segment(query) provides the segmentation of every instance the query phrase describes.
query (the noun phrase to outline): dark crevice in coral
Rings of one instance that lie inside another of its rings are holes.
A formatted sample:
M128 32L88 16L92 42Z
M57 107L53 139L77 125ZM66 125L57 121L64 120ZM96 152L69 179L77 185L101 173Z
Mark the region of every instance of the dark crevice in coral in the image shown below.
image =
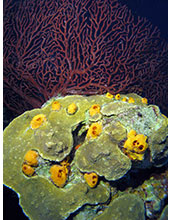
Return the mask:
M90 204L86 204L81 207L75 211L76 212L70 214L70 216L65 220L71 220L75 219L75 218L79 213L84 212L87 207L88 207L91 209L89 210L94 209L95 216L96 218L96 213L97 215L100 211L102 213L107 207L107 203L103 203L105 204L95 204L97 205ZM86 219L86 216L85 217Z
M72 131L73 139L73 146L77 146L79 144L83 143L85 139L87 131L84 131L79 137L79 133L82 127L86 125L82 122L80 123L79 123L77 127Z
M162 167L158 168L157 167L153 167L146 169L133 168L126 174L120 179L116 181L109 181L110 185L117 188L117 190L124 191L129 187L136 188L144 183L144 181L150 179L151 176L159 175L167 170L168 166L167 164Z

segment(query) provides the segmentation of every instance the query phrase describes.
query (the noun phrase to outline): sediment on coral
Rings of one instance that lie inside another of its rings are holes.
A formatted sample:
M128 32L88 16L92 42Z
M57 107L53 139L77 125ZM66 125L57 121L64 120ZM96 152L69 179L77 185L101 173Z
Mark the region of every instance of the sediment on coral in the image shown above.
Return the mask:
M31 219L66 219L70 216L80 216L84 215L92 208L90 219L106 218L111 213L110 209L114 209L114 213L111 217L117 212L113 204L119 204L124 200L128 205L129 197L133 201L128 210L133 207L135 203L140 204L140 212L134 217L141 216L140 219L144 219L144 212L147 217L158 216L162 207L160 204L167 198L167 191L166 187L161 191L160 200L156 201L156 207L154 204L157 198L157 192L165 182L145 174L154 172L157 168L161 169L166 166L167 160L167 118L162 115L157 106L149 105L142 101L142 97L135 94L118 94L117 97L104 94L106 95L84 96L76 96L56 97L50 100L40 109L36 109L26 112L11 122L4 132L4 184L16 191L20 196L20 204L27 216ZM151 198L143 196L143 186L148 193L151 189L156 192ZM147 205L150 198L152 202L151 207ZM125 216L120 207L121 212L121 216ZM134 102L129 101L131 97ZM130 211L127 216L131 216ZM143 203L146 208L144 211ZM151 188L151 184L155 185Z

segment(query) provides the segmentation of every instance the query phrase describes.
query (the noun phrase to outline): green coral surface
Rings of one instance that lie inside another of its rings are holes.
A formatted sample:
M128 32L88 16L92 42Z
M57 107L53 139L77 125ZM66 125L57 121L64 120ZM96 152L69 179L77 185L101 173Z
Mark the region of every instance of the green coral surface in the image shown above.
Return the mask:
M114 182L123 177L132 169L133 162L130 158L123 150L123 146L127 138L128 132L132 129L138 133L147 136L148 148L145 153L143 161L133 161L138 166L146 168L152 166L161 166L165 163L167 156L167 118L162 115L158 107L154 105L148 105L141 102L142 97L134 94L121 95L121 100L109 99L106 95L84 96L75 95L71 96L53 98L43 105L41 109L36 109L26 112L12 121L4 131L4 148L3 153L4 163L4 184L10 187L20 195L20 204L28 217L34 220L61 219L65 219L72 213L77 211L86 204L95 205L110 203L102 214L95 219L106 219L102 216L109 216L108 219L114 219L112 216L118 213L119 217L128 215L128 219L144 219L144 207L140 198L130 195L122 200L123 197L115 198L111 201L110 190L112 181ZM53 184L49 170L52 165L59 164L68 157L69 159L69 167L70 167L66 184L63 188L59 188ZM29 177L22 172L22 166L24 162L24 155L30 150L35 150L39 153L38 163L33 176ZM102 124L102 131L98 137L88 139L86 135L90 125L95 122ZM95 172L99 177L98 185L94 188L90 188L84 178L84 173ZM39 114L45 114L46 120L38 129L32 129L30 124L33 117ZM125 213L121 207L121 203L133 203L131 210L137 213L138 218L130 218L131 214L130 210ZM89 108L95 104L101 105L100 112L93 116L89 116ZM77 106L77 111L71 115L67 113L67 107L74 102ZM51 104L56 100L62 105L59 111L52 110ZM130 103L122 101L124 97L128 98L133 96L135 103ZM116 207L111 217L111 208Z

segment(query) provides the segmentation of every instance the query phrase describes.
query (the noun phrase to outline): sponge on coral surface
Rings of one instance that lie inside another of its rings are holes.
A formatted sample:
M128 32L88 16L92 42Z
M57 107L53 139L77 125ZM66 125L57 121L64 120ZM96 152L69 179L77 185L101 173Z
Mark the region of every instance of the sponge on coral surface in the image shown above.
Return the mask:
M136 132L135 130L131 130L128 134L128 138L124 144L124 152L133 160L143 160L144 154L144 153L148 147L148 145L146 141L147 139L147 137L142 134L136 134Z
M34 168L29 165L25 164L22 165L22 170L25 175L28 176L32 176L33 175L35 171Z
M65 184L67 179L67 175L66 168L62 166L57 165L53 165L50 169L51 179L55 185L59 187L63 187Z
M93 104L89 110L89 112L90 116L94 116L95 114L100 113L100 105L98 104L94 104L94 106Z
M24 157L25 162L29 165L33 166L37 166L38 164L38 153L37 152L33 150L29 150L29 152L28 150Z
M87 138L97 138L100 134L102 131L102 125L100 123L96 122L97 123L92 123L92 124L89 128L87 132Z
M92 188L96 186L98 181L98 175L97 174L93 172L94 173L86 173L84 174L84 178L89 186Z
M36 129L40 127L43 123L44 122L46 121L46 118L44 114L39 114L35 116L34 116L30 124L32 129Z

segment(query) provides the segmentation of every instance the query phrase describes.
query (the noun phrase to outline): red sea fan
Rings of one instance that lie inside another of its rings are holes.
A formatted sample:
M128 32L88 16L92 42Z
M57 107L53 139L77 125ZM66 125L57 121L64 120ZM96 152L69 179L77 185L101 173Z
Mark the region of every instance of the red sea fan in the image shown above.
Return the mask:
M59 94L63 95L72 94L102 94L108 91L112 94L126 92L135 92L148 98L151 103L158 104L164 112L167 105L167 45L160 39L160 31L144 18L134 17L129 9L124 5L123 6L116 0L67 0L63 1L55 0L33 0L19 1L7 0L4 4L4 103L10 109L19 114L34 107L39 107L48 99Z

